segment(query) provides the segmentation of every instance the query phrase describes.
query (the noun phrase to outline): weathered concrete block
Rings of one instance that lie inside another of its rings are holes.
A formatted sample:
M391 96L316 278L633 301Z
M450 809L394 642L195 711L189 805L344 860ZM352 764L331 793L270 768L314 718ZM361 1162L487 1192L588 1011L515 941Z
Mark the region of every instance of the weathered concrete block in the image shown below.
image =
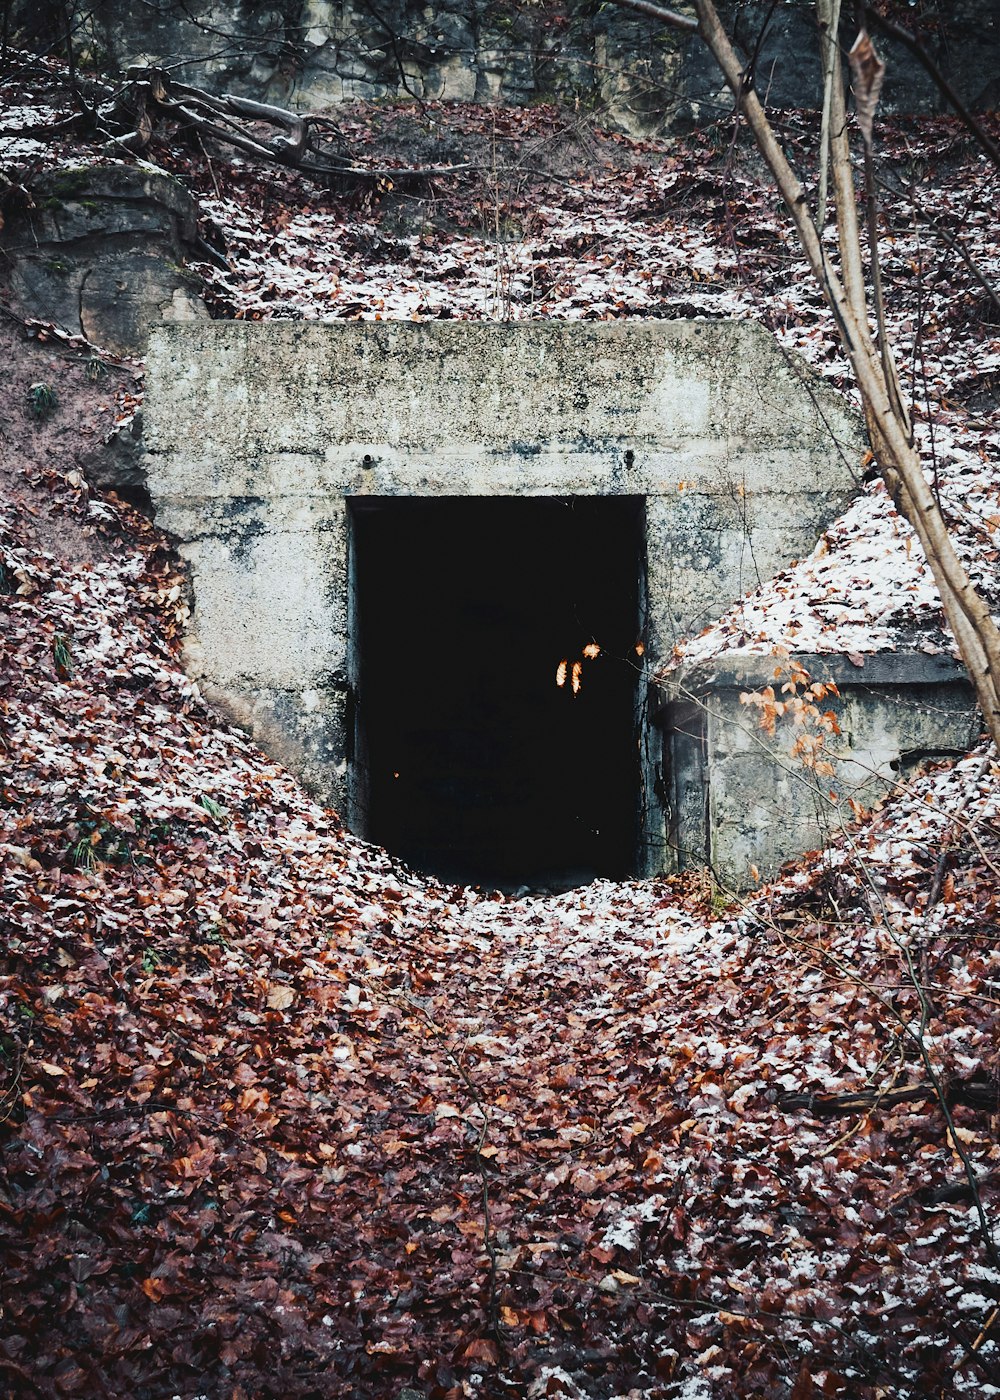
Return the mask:
M797 484L791 465L797 459L808 474L808 459L800 452L776 452L759 458L747 455L754 471L749 474L737 455L728 465L729 480L725 482L726 466L700 490L697 481L682 480L672 492L647 497L647 547L660 585L650 592L650 643L656 654L666 658L679 638L699 632L718 616L718 597L731 593L736 598L754 589L794 559L808 553L826 524L838 514L843 501L843 491L808 489L816 477Z
M587 325L536 322L508 324L211 324L159 329L151 339L145 426L149 484L159 523L177 536L191 570L195 600L187 663L212 697L332 802L350 794L355 824L364 830L364 759L349 759L356 736L353 706L359 667L350 503L368 497L629 496L642 502L645 539L634 564L647 614L646 661L649 676L664 662L676 637L715 617L763 577L805 552L850 496L862 443L859 425L846 404L756 324L693 322ZM637 870L657 870L673 859L667 852L659 733L644 708L639 720L644 798ZM702 780L691 764L691 793ZM719 823L727 821L719 787ZM743 781L733 769L733 794Z
M266 752L298 775L307 788L319 794L339 812L346 811L348 796L347 738L350 720L350 697L348 689L334 678L325 683L318 677L315 684L286 689L258 684L245 688L238 681L219 686L210 679L203 679L201 688L207 700L220 708L230 720L246 730Z
M669 756L670 859L676 868L708 865L729 888L742 889L751 883L751 864L766 879L793 855L819 847L853 820L849 799L868 807L924 762L964 754L976 740L980 726L973 690L963 668L949 657L910 652L869 657L861 669L841 655L796 657L815 681L835 681L841 698L825 697L821 706L835 713L841 733L825 735L822 756L834 771L817 773L792 752L804 730L787 718L778 721L773 736L764 731L755 708L741 703L740 693L781 685L774 672L786 672L789 659L732 653L721 661L677 670L666 685L667 704L661 714Z
M188 532L180 550L198 581L194 626L197 639L188 649L188 665L196 678L207 677L215 686L278 687L290 690L308 689L332 677L346 678L347 592L339 586L346 573L346 525L344 501L272 501L264 519L256 502L238 498L191 509L186 522L178 515L173 523Z

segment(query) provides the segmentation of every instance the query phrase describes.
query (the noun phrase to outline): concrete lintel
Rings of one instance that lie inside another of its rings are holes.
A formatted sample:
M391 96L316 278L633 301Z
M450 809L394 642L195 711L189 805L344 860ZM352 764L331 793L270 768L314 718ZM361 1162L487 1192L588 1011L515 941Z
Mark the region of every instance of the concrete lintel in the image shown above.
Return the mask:
M151 455L151 475L169 490L155 459L171 454L210 462L214 454L246 456L268 452L309 453L332 445L387 444L404 454L431 453L463 441L516 456L519 445L597 448L607 442L661 445L727 443L736 454L800 449L804 458L818 451L829 467L831 445L840 444L846 461L857 460L858 427L851 407L758 325L748 322L563 323L541 321L512 323L211 323L157 329L151 340L146 441Z
M270 500L314 499L329 496L482 495L487 481L490 495L596 495L625 494L677 498L680 505L702 496L732 501L746 511L755 498L843 502L844 488L833 490L821 478L821 465L801 450L735 451L724 443L705 441L654 449L630 446L628 442L607 441L557 449L524 443L518 450L486 452L479 443L461 442L438 450L406 453L383 444L359 444L327 449L325 457L304 453L249 454L236 468L217 475L214 462L188 459L159 499L164 504L177 499L188 505L231 499ZM767 489L747 483L767 481Z

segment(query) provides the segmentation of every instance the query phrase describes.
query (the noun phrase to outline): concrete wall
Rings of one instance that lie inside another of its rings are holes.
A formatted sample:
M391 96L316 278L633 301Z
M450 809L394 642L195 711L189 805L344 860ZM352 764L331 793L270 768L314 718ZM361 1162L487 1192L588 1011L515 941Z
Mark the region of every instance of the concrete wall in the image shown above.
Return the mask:
M759 710L740 702L741 693L772 686L781 694L775 668L786 669L789 662L770 656L730 654L720 661L674 672L664 690L666 703L658 718L667 738L669 807L667 868L710 866L727 888L743 889L752 883L750 866L755 865L763 879L773 874L787 858L820 847L852 821L850 798L868 807L927 761L963 754L975 743L980 727L973 690L964 669L950 657L908 652L869 656L860 668L842 656L821 655L796 657L814 681L834 681L841 696L823 698L820 708L834 711L841 733L826 737L822 757L833 764L833 773L815 774L790 752L802 730L786 717L778 721L772 738L761 727Z
M841 400L757 325L742 323L352 323L197 324L159 328L151 339L145 426L150 490L160 524L175 535L191 568L195 605L186 662L208 695L342 811L349 795L347 716L352 682L349 499L359 496L631 495L646 498L650 675L679 635L700 628L751 587L806 551L850 495L862 442L857 422ZM652 814L649 841L662 852L662 814Z

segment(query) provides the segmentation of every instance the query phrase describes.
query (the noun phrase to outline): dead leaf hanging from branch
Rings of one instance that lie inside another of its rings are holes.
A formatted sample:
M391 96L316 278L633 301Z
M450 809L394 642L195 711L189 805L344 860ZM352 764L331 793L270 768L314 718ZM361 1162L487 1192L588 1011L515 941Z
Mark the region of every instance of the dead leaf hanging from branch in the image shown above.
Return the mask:
M885 65L879 57L867 32L862 29L848 55L853 77L852 89L854 93L859 124L866 145L870 147L873 140L873 123L886 71Z

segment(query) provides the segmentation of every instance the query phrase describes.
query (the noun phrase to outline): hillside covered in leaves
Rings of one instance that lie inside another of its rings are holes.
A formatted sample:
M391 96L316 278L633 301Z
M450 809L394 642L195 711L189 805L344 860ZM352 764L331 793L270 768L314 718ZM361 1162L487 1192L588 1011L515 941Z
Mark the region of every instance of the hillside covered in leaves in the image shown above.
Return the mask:
M140 407L142 367L44 322L35 307L3 303L0 779L0 1391L12 1396L215 1397L592 1397L596 1400L861 1400L1000 1395L1000 769L990 749L925 774L768 886L739 901L698 875L518 897L431 882L357 839L206 705L178 663L187 591L170 544L133 505L94 486ZM752 156L728 125L666 144L640 144L559 112L428 103L337 110L357 164L380 174L323 185L159 127L141 158L177 176L199 198L205 257L191 266L218 317L757 317L849 393L827 317ZM951 120L898 122L882 134L886 289L929 466L963 556L993 599L1000 514L997 172ZM918 550L878 484L862 481L856 501L813 551L681 649L690 658L737 650L792 652L951 645ZM8 78L0 148L7 193L26 198L41 171L123 159L71 122L62 73ZM814 119L790 115L782 136L808 172ZM392 178L431 162L460 174Z

